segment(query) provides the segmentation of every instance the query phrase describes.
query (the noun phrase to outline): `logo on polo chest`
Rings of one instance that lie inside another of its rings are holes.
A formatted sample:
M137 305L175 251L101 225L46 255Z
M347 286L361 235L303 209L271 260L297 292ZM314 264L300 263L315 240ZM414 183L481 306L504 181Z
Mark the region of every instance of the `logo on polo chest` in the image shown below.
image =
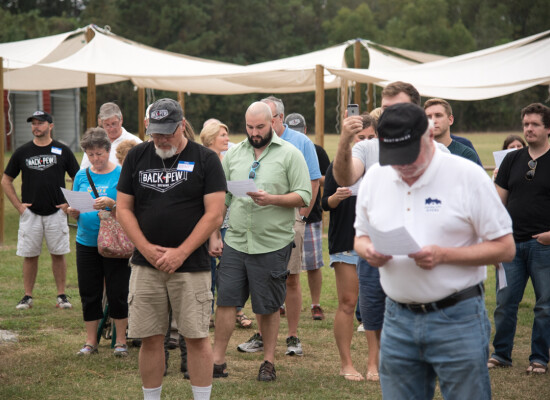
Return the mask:
M29 158L25 160L26 166L30 169L38 170L42 171L57 164L57 157L54 155L40 155L38 156L34 156Z
M429 197L425 199L425 203L424 204L426 213L427 212L439 212L441 208L443 202L439 199Z
M175 169L166 170L160 169L152 169L144 171L140 171L139 176L139 181L140 185L160 192L165 192L175 187L184 181L187 181L188 176L188 171L179 171Z

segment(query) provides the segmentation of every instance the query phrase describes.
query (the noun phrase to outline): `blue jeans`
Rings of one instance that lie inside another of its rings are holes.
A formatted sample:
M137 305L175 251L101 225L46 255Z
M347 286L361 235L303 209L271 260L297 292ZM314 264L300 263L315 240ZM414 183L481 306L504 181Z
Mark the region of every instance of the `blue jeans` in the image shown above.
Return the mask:
M359 303L361 320L366 330L376 331L382 329L384 318L385 301L386 297L380 283L379 269L375 267L370 266L366 260L360 258L357 266L357 270L359 282Z
M512 263L503 263L507 282L507 287L497 291L497 304L494 314L495 327L496 331L493 342L494 350L492 357L507 365L512 365L512 355L513 341L516 329L518 308L523 296L528 279L530 278L534 288L536 301L534 309L534 320L532 329L530 362L537 362L543 365L547 365L549 361L550 331L550 246L543 245L533 239L528 241L516 243L516 255ZM497 275L497 289L498 287L498 273Z
M427 313L414 313L387 298L385 315L381 338L380 363L380 379L384 399L416 399L420 400L433 398L436 380L438 377L442 394L444 399L491 399L491 386L487 367L490 332L491 327L485 307L483 296L477 296L460 302L453 306Z

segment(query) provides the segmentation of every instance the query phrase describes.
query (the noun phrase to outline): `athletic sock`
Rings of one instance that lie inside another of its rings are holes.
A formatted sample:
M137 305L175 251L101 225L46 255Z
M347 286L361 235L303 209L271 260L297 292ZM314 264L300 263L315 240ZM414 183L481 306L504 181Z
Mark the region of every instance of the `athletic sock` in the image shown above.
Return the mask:
M194 400L210 400L212 388L212 384L211 386L205 387L191 386L194 398Z
M160 387L154 388L146 388L142 387L143 392L144 396L144 400L159 400L161 399L161 395L162 385Z

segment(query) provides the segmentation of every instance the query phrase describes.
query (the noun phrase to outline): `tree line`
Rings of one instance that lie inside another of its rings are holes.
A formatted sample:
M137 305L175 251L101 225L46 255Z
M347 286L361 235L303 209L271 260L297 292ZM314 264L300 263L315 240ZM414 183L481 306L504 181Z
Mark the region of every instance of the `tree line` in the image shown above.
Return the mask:
M2 0L0 12L0 43L28 39L69 31L92 23L102 27L108 26L113 33L157 48L203 58L245 65L297 55L317 50L355 38L362 38L390 46L448 56L453 56L505 43L550 29L550 8L547 0L292 0L283 1L253 0L234 2L222 0L165 0L158 2L138 0ZM548 102L548 87L539 86L518 93L484 101L468 102L451 101L455 116L454 131L492 131L520 129L519 110L530 102ZM203 121L213 116L227 123L233 132L244 132L244 112L250 103L269 94L254 94L223 96L190 94L186 96L186 115L199 131ZM113 100L120 105L125 116L125 128L137 132L137 96L130 82L97 87L98 104ZM312 133L314 126L314 93L281 94L287 113L300 112L305 116ZM338 94L336 90L327 90L326 95L325 130L329 133L337 131ZM174 92L154 91L154 97L176 97ZM86 112L86 89L82 89L82 114ZM363 51L362 66L368 66L368 54ZM349 66L353 65L352 49L346 55Z

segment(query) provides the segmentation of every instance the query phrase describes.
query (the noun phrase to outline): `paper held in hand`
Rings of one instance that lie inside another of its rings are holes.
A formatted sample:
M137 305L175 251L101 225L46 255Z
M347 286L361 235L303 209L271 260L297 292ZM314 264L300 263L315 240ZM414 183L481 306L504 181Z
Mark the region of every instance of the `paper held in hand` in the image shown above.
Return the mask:
M421 250L421 248L405 227L401 227L385 232L379 231L367 222L366 229L373 244L376 251L382 254L394 256L395 255L406 255L415 253Z
M89 192L83 192L71 191L61 187L62 192L70 207L74 209L78 210L82 213L94 211L99 211L93 208L95 201Z
M258 190L253 179L248 179L246 180L242 180L228 181L227 183L228 187L228 191L232 193L235 197L248 197L247 192L257 192Z

